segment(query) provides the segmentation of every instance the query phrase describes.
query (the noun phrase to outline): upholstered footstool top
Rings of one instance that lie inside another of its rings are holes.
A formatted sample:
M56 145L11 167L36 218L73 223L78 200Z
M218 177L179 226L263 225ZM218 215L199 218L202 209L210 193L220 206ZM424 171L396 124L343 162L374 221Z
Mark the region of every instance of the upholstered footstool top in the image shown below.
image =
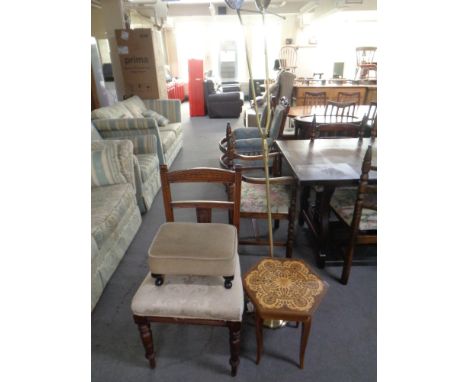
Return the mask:
M231 289L225 289L221 276L204 276L170 275L166 277L163 285L156 287L150 273L146 276L132 300L131 308L134 315L150 317L165 317L222 320L227 321L241 321L244 307L244 301L239 259L237 252L234 257L234 278Z
M173 275L229 276L234 275L235 260L237 253L237 231L233 225L216 223L193 223L171 222L161 225L150 247L148 254L149 267L152 274Z

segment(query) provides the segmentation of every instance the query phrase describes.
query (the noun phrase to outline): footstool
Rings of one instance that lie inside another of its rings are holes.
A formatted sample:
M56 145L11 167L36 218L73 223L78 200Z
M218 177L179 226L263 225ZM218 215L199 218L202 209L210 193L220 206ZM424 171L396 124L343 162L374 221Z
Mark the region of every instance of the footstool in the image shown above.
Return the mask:
M279 259L263 259L252 268L244 277L243 282L245 291L253 304L255 308L256 323L257 355L256 363L258 364L263 350L263 335L262 328L264 320L282 320L302 322L302 329L300 349L300 368L304 368L304 356L311 327L312 315L319 304L327 289L328 285L312 272L308 265L301 260Z
M145 278L133 298L131 305L134 320L138 327L145 350L145 355L152 369L156 366L151 327L151 322L221 326L228 326L229 332L231 376L236 375L239 362L241 322L244 306L244 302L239 260L237 253L234 258L235 264L234 278L231 289L225 289L220 276L193 276L171 275L166 276L164 284L156 287L150 273Z
M237 231L235 226L229 224L211 223L169 222L161 225L153 240L148 253L148 260L150 271L155 280L155 284L159 286L163 284L165 275L188 275L211 276L223 276L226 290L231 288L234 276L235 260L237 253Z

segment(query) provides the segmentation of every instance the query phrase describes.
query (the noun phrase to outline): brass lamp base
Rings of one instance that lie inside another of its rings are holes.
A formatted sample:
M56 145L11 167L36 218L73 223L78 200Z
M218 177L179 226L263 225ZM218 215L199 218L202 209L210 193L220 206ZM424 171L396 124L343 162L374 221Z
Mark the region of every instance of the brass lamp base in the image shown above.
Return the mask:
M287 321L283 320L267 319L263 321L263 326L270 329L277 329L282 328L287 325Z

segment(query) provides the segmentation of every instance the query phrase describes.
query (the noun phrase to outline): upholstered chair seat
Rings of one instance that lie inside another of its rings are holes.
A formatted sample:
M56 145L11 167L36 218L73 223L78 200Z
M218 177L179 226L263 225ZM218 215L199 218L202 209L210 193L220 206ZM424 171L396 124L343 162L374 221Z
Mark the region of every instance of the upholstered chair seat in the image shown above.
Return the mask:
M267 213L266 189L265 184L258 184L242 182L241 197L241 214L244 212L263 213ZM291 189L289 185L285 184L270 184L270 194L271 212L274 213L288 214L290 203L291 205Z
M169 222L161 225L149 249L149 266L151 273L165 275L189 275L212 276L233 276L235 268L235 257L237 253L237 231L233 225L216 223Z
M331 206L335 212L347 225L351 226L357 195L357 187L344 187L340 188L337 188L334 193L330 202ZM364 231L373 230L377 230L377 211L365 208L363 207L361 219L359 225L359 230ZM368 199L374 199L370 201L376 202L376 194L372 194Z
M225 289L221 277L213 276L167 275L163 285L156 287L154 283L154 279L148 274L137 291L132 301L131 307L133 314L139 316L183 318L192 319L208 319L241 322L244 305L242 282L240 271L239 260L237 252L233 258L234 272L234 278L231 289Z

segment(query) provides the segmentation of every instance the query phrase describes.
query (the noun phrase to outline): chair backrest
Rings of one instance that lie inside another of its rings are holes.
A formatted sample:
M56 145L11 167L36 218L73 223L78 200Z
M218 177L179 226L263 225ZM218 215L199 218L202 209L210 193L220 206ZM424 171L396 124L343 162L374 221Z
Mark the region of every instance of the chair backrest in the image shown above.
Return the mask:
M354 209L352 222L351 225L351 245L354 245L359 231L359 227L363 209L369 209L377 211L377 206L376 197L371 197L377 195L377 185L368 185L369 173L371 171L377 171L377 166L372 166L372 146L369 144L364 158L361 170L361 174L358 189L357 197Z
M346 117L350 116L354 116L356 105L356 103L352 102L343 102L327 101L325 111L325 115L327 116Z
M360 93L358 92L338 92L337 101L340 102L353 102L359 105L361 100L360 99Z
M305 92L304 95L304 105L309 106L317 106L326 105L327 99L327 97L326 92Z
M283 46L280 50L279 56L279 60L281 69L290 70L294 72L297 66L296 67L297 57L297 52L295 47L289 46Z
M292 72L282 71L278 76L278 77L277 81L279 85L279 89L277 94L275 94L278 100L284 97L291 101L294 88L294 84L296 76Z
M230 216L230 221L232 215L232 224L239 230L240 212L241 169L236 167L235 171L213 168L202 167L168 172L167 165L161 165L160 170L165 213L167 222L174 222L174 208L196 208L197 222L202 223L207 223L211 222L212 209L216 208L231 211ZM174 201L171 192L171 183L217 183L227 185L231 192L229 201L211 200L180 200Z
M275 140L282 137L283 132L287 116L289 112L290 106L287 98L283 97L275 108L273 113L271 125L269 134L269 138Z

